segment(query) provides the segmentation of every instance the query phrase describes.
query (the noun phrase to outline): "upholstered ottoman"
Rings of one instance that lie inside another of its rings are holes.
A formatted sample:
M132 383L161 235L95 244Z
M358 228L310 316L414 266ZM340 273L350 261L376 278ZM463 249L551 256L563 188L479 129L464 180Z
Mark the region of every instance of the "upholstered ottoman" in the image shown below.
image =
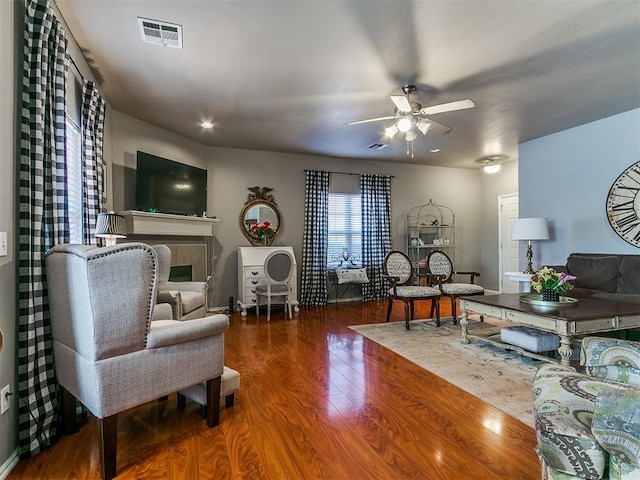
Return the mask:
M240 381L240 373L224 365L223 374L221 378L220 397L225 399L225 408L229 408L233 406L234 402L234 394L239 389ZM178 406L184 406L186 402L186 397L201 405L201 415L206 418L206 408L207 404L206 397L206 383L191 386L178 392Z
M557 335L539 330L534 328L523 326L515 326L511 327L506 327L501 329L501 342L523 348L528 351L536 353L557 350L559 347L559 338Z

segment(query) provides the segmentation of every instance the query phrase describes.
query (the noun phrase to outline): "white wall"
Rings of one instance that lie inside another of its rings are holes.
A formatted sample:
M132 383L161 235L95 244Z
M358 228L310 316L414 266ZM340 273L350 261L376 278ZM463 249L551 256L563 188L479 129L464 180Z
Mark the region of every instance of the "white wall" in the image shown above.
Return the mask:
M114 173L113 205L116 210L124 210L126 196L124 167L134 168L137 149L184 163L208 168L209 176L208 213L221 219L215 228L218 257L215 268L215 305L226 305L231 294L237 299L237 247L249 244L240 231L239 215L249 193L247 188L256 185L274 188L273 193L282 213L284 230L273 245L292 245L300 264L303 230L305 169L315 169L349 173L376 173L393 175L392 187L393 247L404 251L404 230L406 213L414 206L432 201L450 206L456 214L457 263L460 268L480 269L481 263L480 233L482 221L481 172L477 170L419 166L401 163L377 162L234 149L209 147L176 135L118 112L113 112L112 167L108 170Z
M521 144L519 148L519 187L520 217L545 217L550 220L551 240L535 242L534 251L534 269L541 264L564 264L568 255L573 252L596 253L639 253L638 249L621 239L609 225L605 208L608 191L615 180L626 168L640 160L640 108Z
M0 159L0 231L8 233L8 255L0 258L0 330L4 336L4 343L0 351L0 389L9 383L12 391L16 391L16 354L15 337L16 333L15 286L16 281L15 270L16 266L15 261L16 254L15 241L15 203L14 199L16 182L15 175L15 122L17 90L15 75L15 66L20 43L14 38L20 31L14 10L19 10L17 1L0 1ZM2 466L12 459L17 447L17 412L16 403L14 399L10 411L0 417L0 474L2 474Z

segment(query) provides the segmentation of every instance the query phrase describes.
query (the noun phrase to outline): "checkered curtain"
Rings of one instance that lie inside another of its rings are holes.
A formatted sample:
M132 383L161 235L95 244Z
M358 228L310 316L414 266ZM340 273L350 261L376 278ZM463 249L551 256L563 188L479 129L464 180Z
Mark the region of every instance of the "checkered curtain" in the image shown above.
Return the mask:
M329 183L329 172L319 171L306 171L305 208L301 286L301 305L326 305L327 299L326 266L328 243L328 205Z
M67 209L65 151L65 117L66 77L69 64L66 35L46 0L25 0L24 62L21 98L21 137L19 167L19 188L18 345L18 392L27 404L19 402L19 427L20 450L22 457L39 453L56 435L58 392L55 380L46 283L43 274L45 252L54 245L69 242L69 227L66 213Z
M82 169L83 213L83 243L89 245L97 245L97 240L94 234L97 216L105 202L103 150L104 124L106 102L92 81L84 80L82 96L82 147L83 155L82 159L83 165Z
M382 278L382 265L385 257L391 250L391 177L387 175L362 174L361 179L362 242L362 250L363 264L366 268L370 283L362 285L362 291L363 299L368 301L382 299L388 297L388 290L387 281Z

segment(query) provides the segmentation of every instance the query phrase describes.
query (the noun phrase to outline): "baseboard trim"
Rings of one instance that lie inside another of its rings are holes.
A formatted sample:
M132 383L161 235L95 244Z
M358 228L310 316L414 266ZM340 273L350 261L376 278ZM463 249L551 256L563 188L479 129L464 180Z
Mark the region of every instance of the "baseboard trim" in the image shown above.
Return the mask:
M19 449L16 449L8 459L4 463L0 468L0 480L6 479L13 469L19 462Z

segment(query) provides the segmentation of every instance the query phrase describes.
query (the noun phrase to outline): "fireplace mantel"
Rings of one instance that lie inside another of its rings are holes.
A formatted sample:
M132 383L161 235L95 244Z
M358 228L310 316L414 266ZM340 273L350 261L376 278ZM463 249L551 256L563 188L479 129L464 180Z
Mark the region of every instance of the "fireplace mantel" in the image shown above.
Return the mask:
M130 210L118 212L125 217L127 234L132 235L151 235L174 236L213 236L213 226L220 220L210 218L145 212L139 211Z

